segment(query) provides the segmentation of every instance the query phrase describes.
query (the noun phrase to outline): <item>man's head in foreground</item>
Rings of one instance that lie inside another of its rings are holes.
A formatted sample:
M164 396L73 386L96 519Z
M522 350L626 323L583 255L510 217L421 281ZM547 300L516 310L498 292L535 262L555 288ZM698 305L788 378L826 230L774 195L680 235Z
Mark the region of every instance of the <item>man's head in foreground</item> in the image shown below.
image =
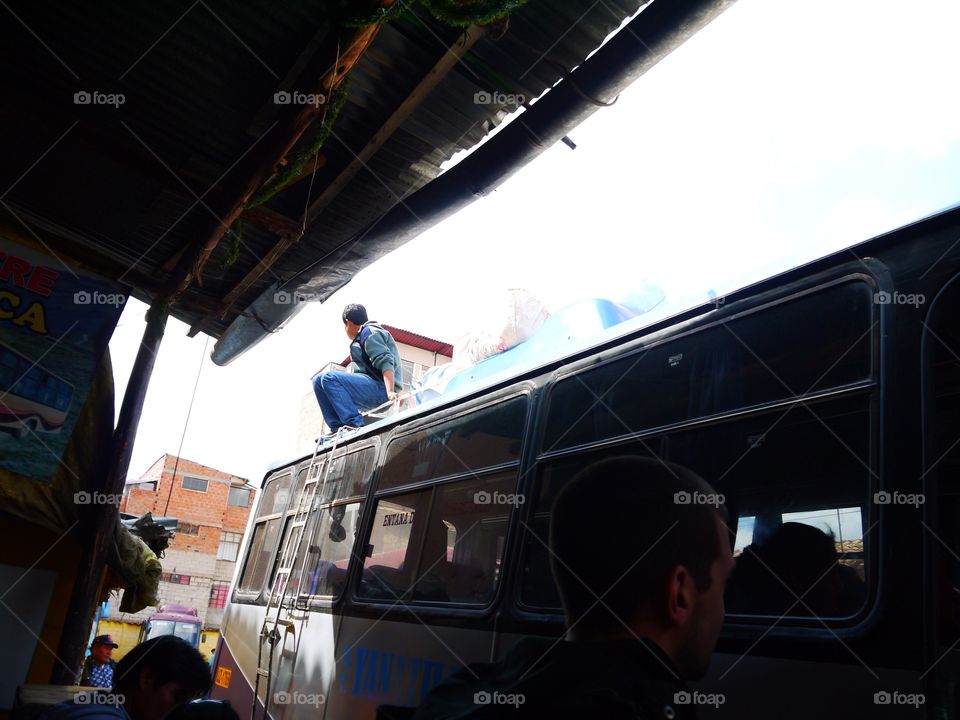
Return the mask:
M688 680L704 675L724 619L724 588L734 565L726 525L726 513L714 488L686 467L631 455L604 459L584 469L560 492L554 506L550 533L551 563L565 611L570 640L646 638L656 643L673 661L681 675Z
M113 692L122 696L124 707L132 720L158 720L175 707L207 693L211 685L209 666L200 653L183 639L173 636L161 636L138 645L119 662L115 670Z

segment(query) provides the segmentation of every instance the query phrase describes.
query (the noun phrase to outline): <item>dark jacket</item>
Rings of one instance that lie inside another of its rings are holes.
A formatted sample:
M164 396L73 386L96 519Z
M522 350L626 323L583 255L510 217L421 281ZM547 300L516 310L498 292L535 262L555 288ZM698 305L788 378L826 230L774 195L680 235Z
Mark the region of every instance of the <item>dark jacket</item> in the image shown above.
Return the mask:
M51 706L40 716L42 720L130 720L124 708L113 701L114 696L103 693L82 693L82 700L70 700Z
M428 694L417 710L413 720L436 720L506 718L514 720L567 718L609 720L687 719L695 717L692 705L674 702L676 695L688 692L671 661L655 643L632 640L592 642L571 642L539 638L525 638L498 663L474 664L457 672Z

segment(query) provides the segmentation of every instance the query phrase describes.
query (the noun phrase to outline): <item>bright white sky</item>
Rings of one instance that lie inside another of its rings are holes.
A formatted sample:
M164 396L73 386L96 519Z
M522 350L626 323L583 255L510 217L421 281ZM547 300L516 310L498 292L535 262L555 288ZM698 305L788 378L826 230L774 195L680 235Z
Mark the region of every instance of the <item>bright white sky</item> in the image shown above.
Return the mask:
M527 288L554 310L583 297L623 297L646 280L659 285L677 309L706 301L708 289L719 295L960 202L960 97L955 86L960 53L954 30L960 26L960 4L953 0L840 0L827 8L782 0L740 0L729 11L623 93L615 107L599 110L571 134L577 150L558 144L487 196L362 272L324 305L310 305L286 327L225 368L215 366L204 354L205 337L186 338L186 326L171 319L149 389L129 474L137 478L161 453L177 453L201 357L205 360L181 455L259 483L268 464L293 452L300 404L318 367L348 354L339 314L347 302L363 302L374 319L452 343L513 287ZM130 301L111 342L118 411L142 333L145 304Z

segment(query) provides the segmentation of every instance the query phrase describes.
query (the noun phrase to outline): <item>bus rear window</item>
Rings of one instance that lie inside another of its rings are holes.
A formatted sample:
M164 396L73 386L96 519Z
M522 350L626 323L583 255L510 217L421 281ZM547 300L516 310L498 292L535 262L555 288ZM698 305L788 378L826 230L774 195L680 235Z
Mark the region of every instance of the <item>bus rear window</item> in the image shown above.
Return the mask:
M258 523L254 528L252 537L243 571L238 582L238 590L242 592L260 592L273 557L276 551L276 542L280 526L280 517L269 521Z
M289 497L291 478L291 474L287 473L281 476L270 478L265 483L261 496L257 517L263 517L285 511Z

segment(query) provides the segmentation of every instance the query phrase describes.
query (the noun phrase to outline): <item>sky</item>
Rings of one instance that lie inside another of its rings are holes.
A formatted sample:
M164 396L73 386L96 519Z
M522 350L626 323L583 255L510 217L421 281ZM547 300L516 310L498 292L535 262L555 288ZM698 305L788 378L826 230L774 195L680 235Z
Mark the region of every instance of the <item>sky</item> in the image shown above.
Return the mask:
M615 105L600 110L569 134L578 148L554 145L493 192L362 271L324 304L312 303L285 327L224 368L211 363L206 335L187 339L185 324L170 319L149 388L128 477L137 478L160 454L177 452L183 437L182 456L259 483L270 463L293 455L301 405L315 370L348 354L339 313L348 302L363 302L373 319L451 343L469 330L494 324L508 288L525 288L554 311L581 298L620 298L651 284L663 289L668 302L659 311L687 308L928 215L960 202L960 99L954 77L960 56L953 29L960 26L960 4L953 0L917 0L908 6L886 0L841 0L824 13L812 5L778 0L741 0L621 94ZM145 304L130 300L110 343L118 409L142 334Z

